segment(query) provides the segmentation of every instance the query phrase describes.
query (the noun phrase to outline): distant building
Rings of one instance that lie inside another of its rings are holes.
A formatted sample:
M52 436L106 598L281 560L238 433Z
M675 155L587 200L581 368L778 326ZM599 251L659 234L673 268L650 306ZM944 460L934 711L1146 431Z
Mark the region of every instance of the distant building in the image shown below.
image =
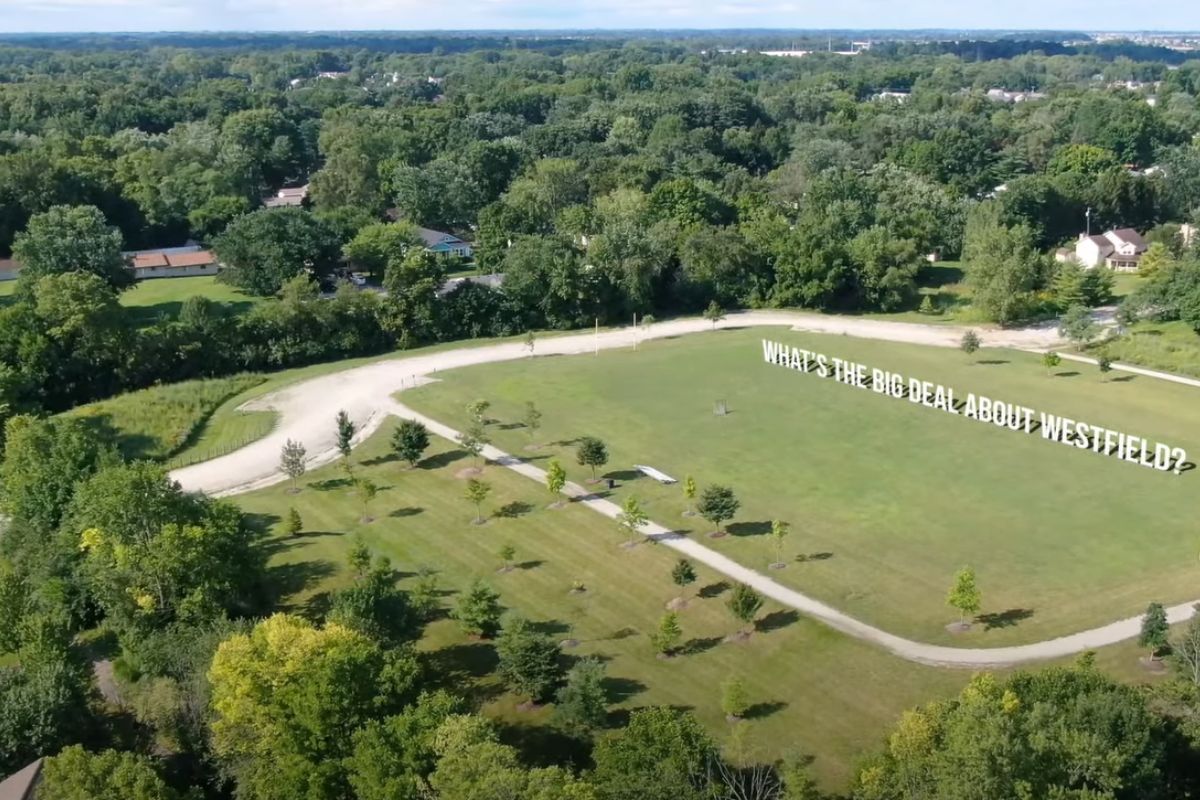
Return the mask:
M1011 91L999 88L993 88L986 91L986 97L990 100L998 102L1011 103L1020 103L1033 100L1043 99L1047 96L1044 92L1030 91Z
M264 207L268 208L285 207L302 207L308 197L309 191L309 185L307 184L299 187L280 189L276 195L272 197L264 198L263 203Z
M417 231L427 251L441 255L455 255L467 259L471 258L473 251L471 244L451 234L420 227Z
M1081 235L1075 246L1074 258L1088 269L1104 266L1115 271L1128 272L1137 271L1142 254L1146 251L1147 247L1142 237L1136 230L1126 228L1110 230L1100 235Z
M902 91L885 90L877 93L872 96L872 100L888 100L900 103L906 102L910 96L910 92Z
M6 259L0 259L0 282L14 280L17 278L21 268L21 264L13 259L10 258Z
M220 266L216 258L210 251L202 249L199 245L189 245L180 247L127 252L123 254L136 280L163 278L192 277L218 274Z

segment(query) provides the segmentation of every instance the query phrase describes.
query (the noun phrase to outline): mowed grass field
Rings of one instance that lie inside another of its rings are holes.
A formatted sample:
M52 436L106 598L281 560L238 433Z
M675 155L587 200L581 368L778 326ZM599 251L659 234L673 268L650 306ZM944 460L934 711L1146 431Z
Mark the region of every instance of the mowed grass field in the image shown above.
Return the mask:
M490 433L498 446L519 454L529 440L519 424L525 401L535 401L545 413L536 463L559 457L575 481L589 474L574 463L574 439L597 435L610 445L609 473L619 480L615 499L637 494L653 519L702 538L711 527L697 518L684 518L685 501L679 486L664 487L630 471L633 464L650 464L676 477L733 486L743 503L727 538L703 540L748 566L763 569L775 558L767 534L772 518L791 522L786 568L770 576L896 634L931 642L983 647L1038 641L1141 613L1152 599L1172 604L1200 597L1200 537L1195 526L1200 472L1163 473L997 427L763 363L762 337L954 387L961 399L970 391L1163 441L1200 455L1200 390L1137 376L1099 373L1094 367L1067 363L1048 374L1037 355L985 349L971 358L956 350L761 329L724 331L644 344L638 351L602 351L599 355L528 359L443 373L439 382L403 394L404 402L449 424L465 425L465 404L480 397L492 401ZM943 627L957 616L944 602L956 569L974 566L984 601L981 619L967 635L952 635ZM726 401L730 415L714 416L713 403Z
M721 643L738 625L724 605L730 589L718 575L704 569L688 591L691 601L680 614L686 653L669 661L657 660L649 640L669 600L679 593L668 575L678 555L661 545L644 544L627 551L619 546L624 540L611 521L577 505L548 510L545 489L503 467L488 466L481 477L494 488L484 507L487 524L471 525L475 510L463 496L465 483L455 474L471 462L451 444L436 439L421 467L411 470L386 456L391 423L353 453L356 474L371 478L381 489L369 510L375 521L361 523L362 508L337 465L304 476L299 494L289 494L287 484L240 496L235 501L279 537L280 519L293 505L303 516L305 531L300 537L270 540L272 575L294 611L319 618L329 591L350 581L345 555L359 533L374 553L388 556L402 576L401 587L412 586L419 568L433 570L451 608L456 593L480 576L499 592L503 606L546 625L557 636L578 638L580 646L565 651L565 660L588 653L605 659L615 725L628 709L663 704L692 709L721 742L731 731L720 710L720 683L735 673L745 680L755 709L746 724L748 752L767 759L793 754L814 756L814 773L831 788L843 788L859 756L881 745L887 729L907 706L954 694L970 678L969 672L929 668L905 662L768 602L759 614L759 628L746 642ZM538 748L553 747L549 708L523 713L491 674L496 662L492 643L469 641L450 619L432 622L420 647L434 653L439 672L455 689L481 700L486 711L508 725L507 737ZM514 545L516 569L500 574L502 545ZM575 580L586 585L583 595L570 594Z

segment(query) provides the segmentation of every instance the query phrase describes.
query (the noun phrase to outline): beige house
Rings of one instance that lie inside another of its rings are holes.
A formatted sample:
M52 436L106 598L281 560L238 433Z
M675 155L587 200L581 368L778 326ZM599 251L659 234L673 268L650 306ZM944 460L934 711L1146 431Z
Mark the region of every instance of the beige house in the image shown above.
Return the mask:
M299 187L280 189L276 195L272 197L264 198L263 203L264 207L268 208L285 207L301 207L307 199L309 192L309 187L306 183L306 185Z
M216 258L210 251L202 249L197 245L175 248L129 252L124 254L128 265L133 272L136 280L160 278L195 277L218 274L220 266Z

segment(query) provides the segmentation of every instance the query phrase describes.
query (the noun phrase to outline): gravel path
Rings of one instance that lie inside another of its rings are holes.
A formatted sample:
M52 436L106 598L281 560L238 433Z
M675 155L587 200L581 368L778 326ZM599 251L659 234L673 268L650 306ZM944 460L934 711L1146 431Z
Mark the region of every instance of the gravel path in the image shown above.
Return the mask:
M333 420L336 411L343 408L360 427L357 442L371 435L390 414L422 420L435 434L454 440L459 432L417 413L392 398L395 393L427 381L439 371L484 363L519 359L529 355L522 342L508 342L390 359L300 382L253 401L246 408L275 410L280 422L269 435L231 454L172 472L185 489L230 496L287 480L278 470L279 450L289 438L306 445L310 469L337 459ZM737 581L748 584L765 596L815 618L844 633L874 643L907 660L931 665L974 668L1004 666L1062 657L1130 639L1140 633L1140 616L1124 619L1102 627L1028 645L994 648L960 648L937 646L901 638L867 624L813 598L783 586L696 541L683 537L656 523L648 523L642 533ZM784 312L755 311L733 314L716 325L720 328L771 326L900 342L955 348L966 328ZM536 355L582 354L601 349L632 346L635 334L641 340L704 332L713 326L702 318L656 323L649 332L623 329L546 338L536 342ZM1041 351L1063 345L1052 325L1016 330L977 329L985 346ZM490 446L484 453L491 460L539 482L545 482L544 471ZM615 519L620 507L571 483L565 492L596 512ZM1200 387L1200 381L1116 364L1115 368ZM1168 608L1168 620L1173 623L1187 620L1193 613L1192 602Z

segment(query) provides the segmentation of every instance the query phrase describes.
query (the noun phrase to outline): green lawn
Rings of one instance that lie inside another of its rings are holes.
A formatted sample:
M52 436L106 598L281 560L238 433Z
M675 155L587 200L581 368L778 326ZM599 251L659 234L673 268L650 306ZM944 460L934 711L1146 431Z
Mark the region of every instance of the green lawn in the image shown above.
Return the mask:
M727 593L716 574L703 570L691 593L701 592L680 615L685 638L696 652L668 661L657 660L648 639L669 599L678 594L668 575L677 556L667 548L646 543L628 551L618 546L624 539L611 522L580 506L548 510L545 489L510 471L490 465L482 477L495 489L484 510L491 515L507 506L510 517L492 516L483 527L470 524L475 511L463 497L464 482L454 476L469 462L449 444L437 441L420 469L408 470L385 456L390 425L354 452L357 473L371 477L382 489L369 510L376 521L360 524L361 508L337 467L326 467L303 478L301 493L291 496L284 485L237 497L239 505L276 531L279 520L293 504L303 516L307 532L299 538L271 541L273 578L291 597L291 610L314 614L324 607L325 593L349 580L344 559L354 533L361 533L375 553L388 555L410 586L418 567L430 568L448 593L464 588L475 576L486 578L500 593L504 605L581 642L569 655L596 654L606 659L615 711L662 703L691 708L722 740L729 730L719 709L721 682L735 672L745 679L760 716L749 722L751 751L768 758L794 752L816 756L815 773L832 787L842 787L860 753L875 748L901 711L916 703L953 693L969 679L968 672L930 669L905 662L768 603L759 616L761 630L744 643L720 643L737 625L724 606ZM514 727L508 732L517 741L538 742L549 709L523 714L488 674L495 663L491 644L468 641L448 619L432 624L421 647L435 652L449 683L479 699L488 712ZM497 575L501 562L497 552L506 542L515 545L517 570ZM576 579L588 588L582 596L569 594Z
M773 557L766 533L771 519L787 519L794 530L786 547L794 562L771 576L894 633L932 642L990 646L1042 640L1142 612L1148 601L1181 602L1197 597L1196 470L1173 476L1022 434L762 363L760 331L744 330L681 338L593 356L529 359L444 373L442 382L403 394L405 403L461 428L466 403L481 396L491 400L492 434L497 445L518 453L527 440L517 424L526 400L536 401L545 412L540 458L559 457L576 480L587 474L574 464L572 441L582 434L598 435L608 442L618 498L630 492L643 499L652 518L702 536L706 523L680 517L685 505L680 490L635 477L630 464L650 464L679 478L692 473L700 483L729 483L743 501L730 537L705 541L749 566L763 568ZM988 350L970 358L955 350L773 331L765 334L791 344L955 387L961 397L971 391L1176 444L1200 454L1200 395L1194 389L1134 376L1102 376L1093 368L1066 364L1049 376L1036 355ZM962 637L944 631L953 614L944 604L953 573L966 563L977 569L988 621ZM715 400L725 400L733 413L719 418L712 411Z
M177 317L185 300L194 296L202 296L211 300L227 304L234 313L242 313L263 299L242 292L228 285L216 282L215 276L154 279L141 281L121 295L121 301L124 306L135 310L145 325L162 318L173 319Z
M255 375L240 375L227 378L196 380L145 389L72 409L65 415L84 419L104 432L127 459L167 459L208 439L206 430L215 411L229 399L263 383L263 377ZM260 413L244 416L239 435L247 441L264 436L273 423L273 415Z

